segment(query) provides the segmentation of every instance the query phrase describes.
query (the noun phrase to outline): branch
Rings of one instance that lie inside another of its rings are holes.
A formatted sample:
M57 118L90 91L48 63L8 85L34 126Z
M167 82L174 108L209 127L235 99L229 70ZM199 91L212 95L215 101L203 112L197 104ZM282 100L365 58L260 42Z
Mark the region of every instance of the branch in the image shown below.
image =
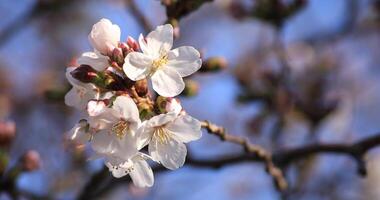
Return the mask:
M152 26L150 22L141 11L137 6L134 0L126 0L126 4L131 13L134 17L136 19L137 23L141 25L144 30L145 33L147 33L152 30Z
M163 3L166 7L166 14L168 18L168 22L174 20L178 21L183 17L187 15L196 10L204 4L204 3L214 1L212 0L184 0L178 1L166 0L162 0L162 5Z
M260 146L252 144L246 139L235 135L231 135L227 133L225 129L209 122L210 121L202 121L201 126L207 130L211 134L218 136L222 141L226 141L237 144L242 146L247 154L251 157L251 160L260 161L264 163L267 171L272 177L276 187L278 189L281 191L285 191L287 189L288 185L286 180L281 169L276 166L273 162L272 155Z
M358 170L359 174L363 175L363 176L367 174L364 158L365 154L372 149L380 145L380 133L376 133L375 135L363 139L351 144L332 143L330 144L314 144L308 145L301 147L287 150L283 150L280 152L273 154L273 159L274 163L278 166L285 166L291 163L318 153L327 153L344 154L352 157L357 162L358 166Z

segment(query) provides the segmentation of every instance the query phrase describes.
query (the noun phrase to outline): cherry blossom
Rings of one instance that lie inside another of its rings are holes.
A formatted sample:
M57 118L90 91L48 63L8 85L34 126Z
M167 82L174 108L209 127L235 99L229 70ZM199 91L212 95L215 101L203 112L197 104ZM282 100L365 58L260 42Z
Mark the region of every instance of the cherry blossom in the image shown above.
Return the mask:
M189 115L178 115L177 113L171 112L172 113L162 114L155 116L143 123L139 130L139 135L138 146L140 147L149 144L148 149L150 154L154 160L160 163L167 168L173 170L181 167L184 163L187 152L185 144L186 143L199 139L202 135L200 122Z
M131 79L136 81L148 77L151 79L153 88L159 95L166 97L172 97L180 94L184 89L185 85L182 78L190 75L197 71L201 66L200 53L195 48L188 46L184 46L171 50L173 43L173 27L169 24L158 26L155 30L148 34L145 39L141 34L138 41L142 52L131 52L126 56L123 68L126 75Z

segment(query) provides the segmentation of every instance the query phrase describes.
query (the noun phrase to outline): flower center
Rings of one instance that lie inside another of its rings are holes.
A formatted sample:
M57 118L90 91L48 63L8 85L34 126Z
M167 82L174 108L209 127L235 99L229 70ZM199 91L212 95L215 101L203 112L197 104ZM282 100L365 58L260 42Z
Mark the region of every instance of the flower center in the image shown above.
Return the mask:
M156 127L153 133L154 137L157 139L159 143L164 144L168 143L169 139L170 139L170 135L169 134L164 127L160 126L162 127Z
M128 122L124 120L120 120L119 122L115 123L112 127L112 132L116 134L116 135L119 139L123 139L123 138L126 134L129 128L129 124Z
M162 67L168 63L168 57L169 56L165 55L163 56L162 56L159 58L153 61L151 70L151 74L152 74L158 70L158 69Z

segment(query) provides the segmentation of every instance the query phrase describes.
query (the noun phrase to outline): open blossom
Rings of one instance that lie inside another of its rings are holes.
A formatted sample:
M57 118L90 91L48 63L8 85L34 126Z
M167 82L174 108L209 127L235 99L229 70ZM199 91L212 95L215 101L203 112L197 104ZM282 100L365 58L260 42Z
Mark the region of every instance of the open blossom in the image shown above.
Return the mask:
M112 51L115 47L117 47L120 40L121 33L120 29L118 25L114 25L110 20L102 18L100 21L93 25L92 29L88 37L89 40L93 47L102 54L106 55Z
M134 184L139 187L150 187L153 185L154 181L153 171L146 161L146 160L151 158L147 155L142 153L137 153L137 154L132 157L133 158L127 159L125 162L119 163L117 159L115 163L111 156L106 162L106 165L112 173L114 177L119 178L129 174Z
M130 97L124 96L119 96L113 103L112 108L104 108L103 111L95 116L90 116L89 119L90 128L97 132L93 133L91 142L93 150L99 154L116 157L120 159L128 159L137 153L138 149L137 150L136 132L140 122L139 113L136 105Z
M123 69L126 75L132 80L140 80L148 77L151 79L153 88L159 95L166 97L172 97L181 93L184 89L185 85L182 78L190 75L197 71L201 66L200 53L195 48L188 46L184 46L171 50L173 42L173 27L169 24L158 26L155 30L148 34L145 39L141 34L138 41L142 52L132 52L127 55L125 59L125 63Z
M72 88L65 96L65 103L66 105L74 107L80 110L84 110L86 107L89 100L97 98L99 95L97 91L97 89L94 84L88 83L83 83L73 78L70 72L72 72L77 67L68 67L66 70L66 77L69 82L72 86Z
M148 144L149 153L155 161L159 162L167 168L173 170L183 166L186 157L187 151L185 144L191 141L198 140L202 135L200 122L188 115L179 115L176 113L169 113L165 114L161 114L154 117L143 123L139 131L140 140L138 140L138 146L144 146Z

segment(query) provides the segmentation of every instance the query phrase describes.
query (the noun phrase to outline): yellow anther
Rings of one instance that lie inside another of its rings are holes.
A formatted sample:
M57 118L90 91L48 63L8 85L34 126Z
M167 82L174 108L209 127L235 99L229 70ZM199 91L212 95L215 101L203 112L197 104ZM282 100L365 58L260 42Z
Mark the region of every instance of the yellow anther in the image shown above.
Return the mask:
M153 61L151 70L151 74L153 74L155 72L160 68L168 63L168 56L166 55L164 56L163 56Z
M115 123L112 127L112 132L116 134L116 136L120 139L124 139L122 138L126 135L129 128L129 123L127 121L121 120L119 122Z
M157 127L156 129L155 127L154 134L153 132L155 138L157 138L158 142L162 144L166 144L170 140L170 136L166 129L162 127Z

